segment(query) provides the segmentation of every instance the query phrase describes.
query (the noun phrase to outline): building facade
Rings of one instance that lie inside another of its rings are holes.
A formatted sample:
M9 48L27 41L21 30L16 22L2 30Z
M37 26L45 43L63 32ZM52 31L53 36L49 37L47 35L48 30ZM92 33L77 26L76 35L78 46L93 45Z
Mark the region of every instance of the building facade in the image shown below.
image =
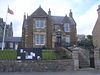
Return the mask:
M13 34L12 23L8 24L6 24L5 37L13 37ZM5 21L4 23L3 18L0 18L0 37L3 37L4 28L5 26Z
M64 44L68 45L72 45L76 44L77 38L76 31L77 33L76 27L76 23L73 17L73 14L71 10L70 11L69 16L65 15L67 16L53 16L51 15L51 11L49 8L48 15L41 7L41 5L38 9L29 16L24 15L24 18L22 30L22 34L21 47L26 48L40 48L44 46L51 48L54 48L55 46L60 44L60 45Z
M5 37L5 38L4 42L5 41L4 45L4 49L13 49L17 50L18 47L20 42L21 42L21 37ZM0 50L2 47L2 42L3 38L1 36L0 38Z
M86 38L87 37L83 34L79 34L78 36L77 34L77 41L84 41Z
M13 37L13 30L12 23L8 24L6 24L3 20L3 18L0 18L0 50L2 48L2 44L4 32L5 23L6 25L5 36L4 45L4 49L17 49L18 47L18 45L21 41L21 37Z
M99 5L97 10L98 16L96 23L92 32L93 36L93 43L95 47L100 48L100 5Z

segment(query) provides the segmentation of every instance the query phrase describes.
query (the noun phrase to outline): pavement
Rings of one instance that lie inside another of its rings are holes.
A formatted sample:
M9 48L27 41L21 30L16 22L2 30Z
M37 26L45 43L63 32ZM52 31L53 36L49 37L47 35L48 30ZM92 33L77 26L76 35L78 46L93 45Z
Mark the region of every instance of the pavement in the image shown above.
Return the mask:
M26 73L18 72L11 72L7 73L1 72L0 75L100 75L100 70L95 70L91 69L93 70L89 69L91 70L80 70L76 71L64 72L24 72Z

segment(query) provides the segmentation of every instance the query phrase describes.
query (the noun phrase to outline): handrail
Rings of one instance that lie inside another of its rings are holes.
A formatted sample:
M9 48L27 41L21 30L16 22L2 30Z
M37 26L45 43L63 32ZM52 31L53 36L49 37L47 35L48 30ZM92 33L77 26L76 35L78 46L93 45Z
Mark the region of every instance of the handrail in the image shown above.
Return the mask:
M56 47L57 46L66 48L68 51L72 52L72 50L68 48L67 43L65 42L61 42L60 44L56 42L55 43ZM64 44L63 45L63 43L64 43Z

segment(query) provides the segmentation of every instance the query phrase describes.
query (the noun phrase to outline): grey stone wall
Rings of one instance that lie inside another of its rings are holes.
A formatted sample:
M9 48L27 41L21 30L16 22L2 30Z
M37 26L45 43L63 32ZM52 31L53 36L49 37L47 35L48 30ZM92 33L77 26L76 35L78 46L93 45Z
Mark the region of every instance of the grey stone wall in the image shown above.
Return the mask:
M96 48L94 51L94 56L95 68L99 69L98 68L100 69L100 49Z
M53 71L67 71L74 70L74 63L72 59L68 59L66 60L44 60L40 61L42 60L34 61L0 61L0 72L34 72L34 71L38 72Z
M79 50L78 52L79 49L78 48L74 48L72 51L72 58L74 61L74 70L78 70L79 68L79 59L78 54L79 56Z

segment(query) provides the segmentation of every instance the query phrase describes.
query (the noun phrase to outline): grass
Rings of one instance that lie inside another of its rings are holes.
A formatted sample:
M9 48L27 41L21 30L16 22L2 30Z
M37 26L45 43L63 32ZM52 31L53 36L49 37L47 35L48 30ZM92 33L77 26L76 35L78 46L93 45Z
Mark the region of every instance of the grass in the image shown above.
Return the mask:
M56 59L56 55L54 51L50 50L43 50L42 55L42 59L47 60L51 60Z
M10 49L6 49L2 50L4 51L0 50L0 60L11 60L16 59L17 55L17 54L16 50Z

